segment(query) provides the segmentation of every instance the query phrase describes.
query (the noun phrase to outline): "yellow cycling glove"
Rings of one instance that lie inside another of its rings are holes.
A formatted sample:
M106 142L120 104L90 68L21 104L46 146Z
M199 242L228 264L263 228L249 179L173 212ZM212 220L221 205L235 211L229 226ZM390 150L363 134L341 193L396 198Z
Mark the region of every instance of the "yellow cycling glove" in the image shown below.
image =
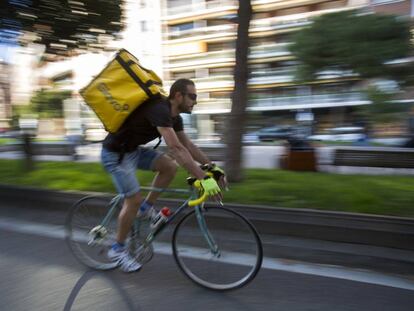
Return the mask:
M206 171L208 176L212 176L217 182L221 190L222 189L228 190L228 185L226 177L226 175L223 169L222 169L214 163L209 163L211 164L206 164L199 166L205 171Z
M209 196L213 196L220 193L222 191L221 190L214 178L208 177L204 178L206 179L201 180L197 180L194 184L194 186L201 190L201 189Z
M212 173L215 180L218 181L220 178L225 176L225 173L223 169L222 169L214 163L209 163L211 164L206 164L199 166L205 171L210 172Z

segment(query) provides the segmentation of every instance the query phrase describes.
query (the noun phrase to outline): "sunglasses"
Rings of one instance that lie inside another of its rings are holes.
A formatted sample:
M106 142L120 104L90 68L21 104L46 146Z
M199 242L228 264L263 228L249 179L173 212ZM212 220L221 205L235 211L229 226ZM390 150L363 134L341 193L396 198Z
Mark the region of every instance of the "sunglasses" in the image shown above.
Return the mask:
M191 93L183 93L183 95L187 95L191 100L196 101L197 97L197 94Z

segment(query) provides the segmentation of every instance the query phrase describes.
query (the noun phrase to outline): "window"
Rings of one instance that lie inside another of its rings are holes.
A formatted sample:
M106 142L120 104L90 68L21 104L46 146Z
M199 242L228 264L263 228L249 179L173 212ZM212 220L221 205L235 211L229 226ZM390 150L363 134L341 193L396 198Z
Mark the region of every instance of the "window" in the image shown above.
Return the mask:
M180 31L193 29L194 27L194 23L192 22L188 23L179 24L174 26L174 30L180 30Z
M372 5L380 5L393 3L405 1L403 0L371 0Z
M208 43L207 48L207 49L209 52L216 51L221 51L233 49L235 48L235 42L222 42L218 43Z
M140 22L141 26L141 30L144 32L148 31L148 28L147 21L142 21Z
M172 75L173 80L176 80L182 78L190 79L194 79L195 77L195 72L193 69L192 71L174 72Z

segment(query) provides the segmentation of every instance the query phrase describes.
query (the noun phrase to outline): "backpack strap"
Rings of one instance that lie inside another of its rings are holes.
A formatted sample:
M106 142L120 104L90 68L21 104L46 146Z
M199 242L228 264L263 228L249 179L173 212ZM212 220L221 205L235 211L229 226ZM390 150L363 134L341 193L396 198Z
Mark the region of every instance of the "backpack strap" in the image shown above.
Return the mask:
M162 140L162 136L160 136L159 135L158 140L157 144L152 148L154 149L159 148L157 147L161 144Z

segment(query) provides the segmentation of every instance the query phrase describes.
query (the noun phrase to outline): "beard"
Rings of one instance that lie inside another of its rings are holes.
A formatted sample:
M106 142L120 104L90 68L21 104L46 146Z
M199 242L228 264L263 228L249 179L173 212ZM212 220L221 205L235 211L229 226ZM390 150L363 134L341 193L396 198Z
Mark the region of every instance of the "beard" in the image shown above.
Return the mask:
M180 112L181 113L188 114L192 114L192 107L187 106L187 105L183 103L179 105L178 108Z

